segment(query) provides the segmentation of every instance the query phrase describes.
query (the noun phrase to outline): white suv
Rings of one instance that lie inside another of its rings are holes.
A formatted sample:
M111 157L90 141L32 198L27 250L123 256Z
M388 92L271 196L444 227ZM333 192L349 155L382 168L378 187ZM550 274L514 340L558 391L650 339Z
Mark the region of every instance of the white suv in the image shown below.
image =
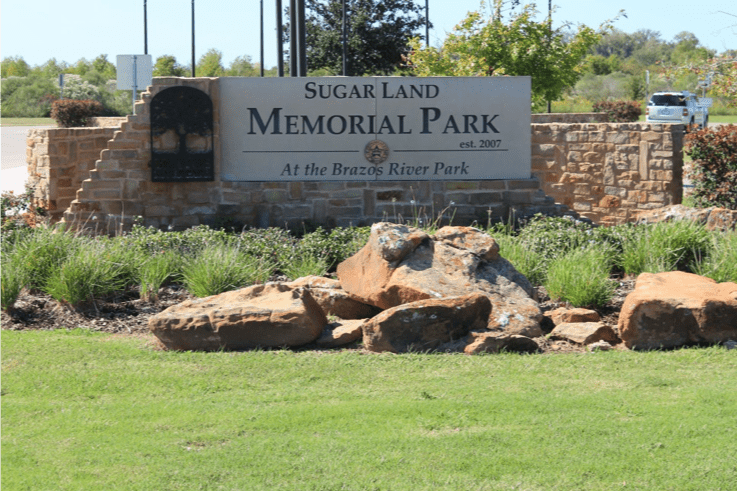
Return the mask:
M646 109L646 121L653 123L675 123L689 125L697 125L701 128L705 128L708 124L708 109L712 101L708 98L697 98L696 95L687 91L680 92L660 92L654 93L650 100Z

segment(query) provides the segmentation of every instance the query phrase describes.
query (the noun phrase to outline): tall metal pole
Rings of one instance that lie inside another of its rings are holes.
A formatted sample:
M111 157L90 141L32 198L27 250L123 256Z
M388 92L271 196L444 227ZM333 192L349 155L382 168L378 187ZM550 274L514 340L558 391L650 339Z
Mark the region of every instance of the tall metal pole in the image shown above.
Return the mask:
M552 33L552 0L549 0L548 4L549 10L549 48L550 46L551 39ZM551 102L549 99L547 102L547 112L551 114Z
M289 14L290 26L290 55L289 61L290 73L290 77L298 77L298 63L297 42L297 23L298 23L296 11L296 0L290 0Z
M347 27L347 0L342 0L342 75L347 77Z
M426 46L428 47L430 46L429 29L429 0L425 0L426 12Z
M148 54L147 33L147 0L144 0L143 4L144 10L144 54Z
M297 0L298 37L298 45L299 59L298 57L299 73L300 77L307 77L306 41L306 30L305 7L305 0Z
M260 76L264 78L264 17L263 4L263 0L260 0Z
M277 68L279 77L284 77L283 45L282 20L282 5L281 0L276 0L276 20L277 42Z
M195 76L195 0L192 0L191 5L192 11L191 16L192 14L192 63L191 72L193 79Z

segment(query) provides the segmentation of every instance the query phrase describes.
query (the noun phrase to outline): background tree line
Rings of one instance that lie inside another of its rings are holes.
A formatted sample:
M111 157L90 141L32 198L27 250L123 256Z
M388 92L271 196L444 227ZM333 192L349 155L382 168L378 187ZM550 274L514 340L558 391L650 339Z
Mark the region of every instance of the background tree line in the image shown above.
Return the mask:
M53 58L42 65L32 67L20 56L3 58L0 68L2 80L0 87L0 110L3 117L48 117L51 109L51 103L60 97L59 74L64 74L63 97L67 99L85 99L96 100L102 104L106 116L126 115L131 113L131 91L117 90L116 84L117 74L115 65L109 61L107 54L102 54L91 61L82 59L73 64L58 61ZM260 66L252 63L250 57L246 55L235 58L226 69L223 65L222 53L215 49L211 49L201 56L196 66L196 75L201 76L260 76ZM153 70L153 77L168 76L190 76L192 66L179 64L174 56L165 55L157 58ZM276 76L276 68L264 71L266 76Z
M672 41L664 40L658 32L646 29L629 34L614 28L617 19L606 20L597 28L578 26L575 30L566 24L555 29L533 4L521 5L521 0L490 0L488 13L480 11L468 13L438 48L424 43L424 7L414 0L353 0L348 6L348 74L354 76L384 75L469 76L528 75L532 77L533 110L543 110L546 101L561 101L556 110L590 111L593 103L606 100L645 100L647 90L696 90L699 79L710 73L715 73L715 84L710 95L722 96L721 105L737 105L734 80L737 76L736 51L728 51L715 58L717 53L704 47L693 33L682 31ZM115 67L103 54L91 61L83 59L72 65L53 59L41 66L30 67L20 56L2 59L2 116L48 116L51 102L59 96L58 73L71 74L65 80L64 97L99 100L109 116L130 113L130 92L115 90ZM308 76L342 75L342 4L340 0L307 0L307 42ZM220 50L210 49L200 57L196 67L197 76L259 76L259 66L248 56L238 56L225 68ZM164 55L156 59L153 76L188 76L192 67L179 64L174 56ZM276 76L276 67L265 71L265 76ZM646 87L645 71L650 71L650 87ZM287 46L288 24L283 27Z

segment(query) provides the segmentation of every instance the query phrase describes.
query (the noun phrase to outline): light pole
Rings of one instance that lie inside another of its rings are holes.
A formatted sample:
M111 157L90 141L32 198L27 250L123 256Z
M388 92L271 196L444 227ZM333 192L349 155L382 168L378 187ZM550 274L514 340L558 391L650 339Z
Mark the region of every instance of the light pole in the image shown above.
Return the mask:
M192 29L192 63L191 72L193 79L195 76L195 0L191 0L191 5Z
M429 0L425 0L426 14L426 45L429 49L430 44L429 33Z
M263 4L263 0L260 0L260 76L264 78L264 17Z
M281 0L276 0L276 20L277 42L277 73L279 77L284 77L283 47L282 19L282 10L281 12L282 5Z
M147 0L143 0L144 18L144 54L148 54L147 33Z

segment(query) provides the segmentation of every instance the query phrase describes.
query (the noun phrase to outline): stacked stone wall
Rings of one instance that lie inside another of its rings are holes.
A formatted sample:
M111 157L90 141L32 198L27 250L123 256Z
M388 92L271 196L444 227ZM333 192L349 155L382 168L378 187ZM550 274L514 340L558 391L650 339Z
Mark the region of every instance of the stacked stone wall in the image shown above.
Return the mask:
M33 196L36 203L47 208L53 221L58 221L74 199L84 180L89 178L89 174L95 167L96 162L115 132L115 128L55 128L53 129L34 129L29 131L27 139L27 158L29 177L28 183L33 190Z
M680 203L682 198L683 138L684 126L640 123L606 123L602 124L534 124L532 128L532 173L541 180L543 190L557 202L568 206L582 216L604 225L611 225L634 220L640 212Z

